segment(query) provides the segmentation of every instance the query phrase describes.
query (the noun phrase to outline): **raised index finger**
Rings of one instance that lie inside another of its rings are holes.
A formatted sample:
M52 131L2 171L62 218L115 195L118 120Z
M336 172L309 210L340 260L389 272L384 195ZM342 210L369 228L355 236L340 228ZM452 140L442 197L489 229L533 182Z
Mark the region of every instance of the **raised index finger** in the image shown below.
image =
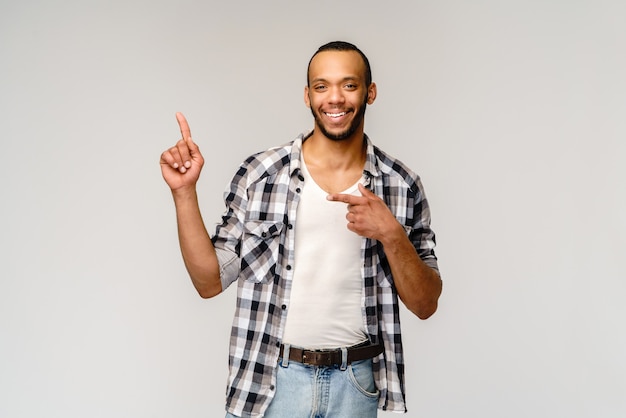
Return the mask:
M179 125L180 131L182 135L182 138L186 141L191 138L191 134L189 126L186 119L182 113L181 112L177 112L176 114L176 118Z

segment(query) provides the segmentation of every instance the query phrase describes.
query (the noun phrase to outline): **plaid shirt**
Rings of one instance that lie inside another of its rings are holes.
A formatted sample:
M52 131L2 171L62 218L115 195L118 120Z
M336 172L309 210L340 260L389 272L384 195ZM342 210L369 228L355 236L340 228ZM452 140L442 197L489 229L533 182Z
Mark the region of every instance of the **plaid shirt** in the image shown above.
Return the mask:
M301 148L306 136L301 135L292 142L249 157L239 168L225 194L226 211L212 239L218 254L223 289L238 279L237 304L230 338L229 375L227 386L227 411L238 416L262 416L273 398L276 382L276 367L290 299L294 259L294 231L299 195L305 185L301 170ZM364 238L361 251L364 298L363 319L371 342L383 342L384 352L373 360L374 377L380 393L379 408L405 413L404 364L400 328L398 297L394 287L390 268L382 247L377 241ZM366 135L367 156L364 168L365 185L384 200L397 219L405 228L419 255L431 268L438 269L434 252L435 238L430 226L430 212L419 177L400 162L374 147Z

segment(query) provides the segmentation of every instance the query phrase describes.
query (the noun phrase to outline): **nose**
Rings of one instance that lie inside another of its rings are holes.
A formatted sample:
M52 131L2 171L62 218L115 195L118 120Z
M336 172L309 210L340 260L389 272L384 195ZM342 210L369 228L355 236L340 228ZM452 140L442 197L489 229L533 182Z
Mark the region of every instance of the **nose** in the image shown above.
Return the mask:
M329 93L328 100L330 104L340 104L344 102L345 100L344 93L343 95L343 90L339 87L331 87Z

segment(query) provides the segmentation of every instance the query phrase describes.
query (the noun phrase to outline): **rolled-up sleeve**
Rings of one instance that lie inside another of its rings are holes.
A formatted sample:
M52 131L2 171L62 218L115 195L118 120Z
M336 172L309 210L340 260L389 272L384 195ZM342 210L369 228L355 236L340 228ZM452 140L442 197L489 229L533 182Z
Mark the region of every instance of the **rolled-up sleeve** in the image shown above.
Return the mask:
M223 290L227 288L238 279L240 267L239 258L236 253L222 248L216 248L216 252L220 268L220 278Z

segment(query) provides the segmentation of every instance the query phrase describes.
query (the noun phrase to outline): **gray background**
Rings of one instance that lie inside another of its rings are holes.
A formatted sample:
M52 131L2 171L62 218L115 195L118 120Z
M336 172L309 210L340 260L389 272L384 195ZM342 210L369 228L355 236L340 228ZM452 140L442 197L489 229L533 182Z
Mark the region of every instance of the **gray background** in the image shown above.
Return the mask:
M232 289L212 301L198 298L184 270L177 245L173 202L157 166L160 153L179 138L174 112L183 110L207 161L200 182L202 211L209 226L220 220L223 190L239 162L249 154L287 141L313 125L302 99L306 62L320 44L339 38L354 42L369 55L380 97L368 111L366 130L376 143L414 168L422 176L431 205L445 287L438 314L424 322L402 311L407 360L408 417L622 417L626 415L625 261L626 235L625 139L626 133L626 3L622 1L360 1L259 2L195 1L0 1L0 110L2 202L0 216L0 417L222 417L228 336L235 295Z

